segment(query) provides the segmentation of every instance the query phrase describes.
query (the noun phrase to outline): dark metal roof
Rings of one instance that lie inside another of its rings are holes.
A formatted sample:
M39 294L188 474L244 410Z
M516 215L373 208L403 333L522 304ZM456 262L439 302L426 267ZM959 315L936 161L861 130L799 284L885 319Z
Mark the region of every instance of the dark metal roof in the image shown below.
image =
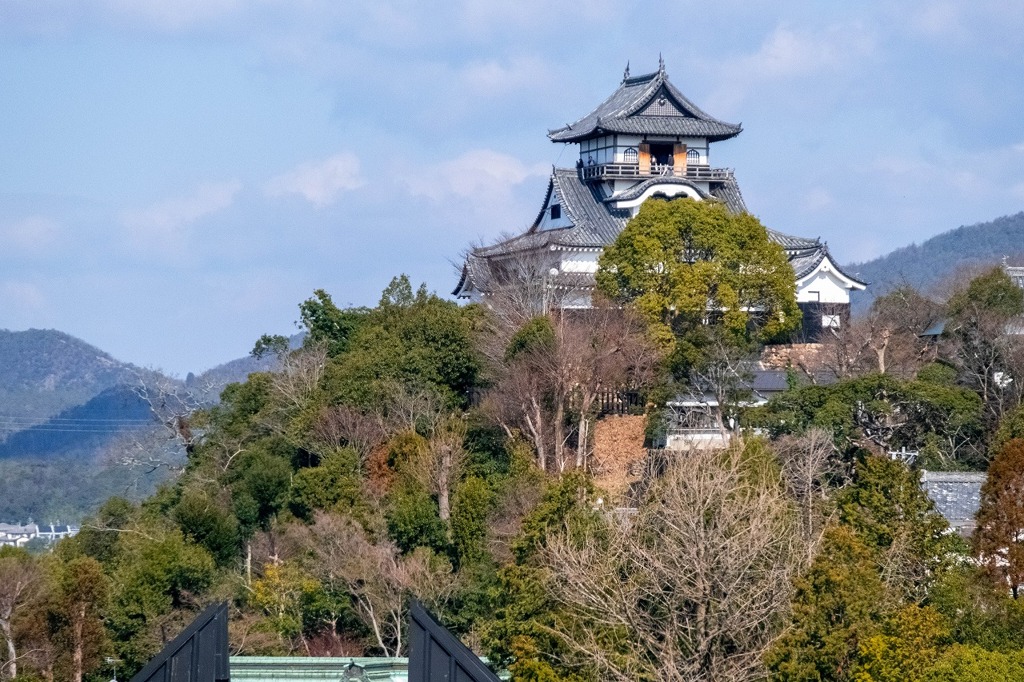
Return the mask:
M663 66L657 72L624 79L614 93L590 113L572 124L549 132L549 138L555 142L576 142L598 135L609 133L641 134L673 136L706 137L710 141L726 140L737 135L743 130L740 125L723 122L708 115L682 94L669 80Z
M408 676L409 682L428 682L444 680L450 682L500 682L499 678L484 665L482 661L418 602L412 600L409 609L409 661Z

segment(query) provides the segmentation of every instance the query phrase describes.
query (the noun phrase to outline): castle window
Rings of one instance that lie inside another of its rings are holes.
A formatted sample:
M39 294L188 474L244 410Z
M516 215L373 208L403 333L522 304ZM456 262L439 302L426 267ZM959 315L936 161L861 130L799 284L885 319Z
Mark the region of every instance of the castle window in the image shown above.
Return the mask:
M836 314L822 314L822 329L839 329L841 324L840 315Z
M624 151L623 158L623 163L638 163L638 154L637 149L630 147Z
M552 220L556 220L560 219L561 215L561 209L559 204L552 204L550 207L550 216Z
M695 149L688 149L686 156L687 164L699 164L700 160L700 153Z

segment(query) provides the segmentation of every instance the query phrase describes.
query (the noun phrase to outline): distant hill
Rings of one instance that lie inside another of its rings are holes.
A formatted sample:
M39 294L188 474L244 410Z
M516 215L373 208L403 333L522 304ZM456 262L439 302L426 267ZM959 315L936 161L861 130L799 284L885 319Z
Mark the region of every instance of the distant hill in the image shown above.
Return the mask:
M121 362L88 343L60 331L31 329L18 332L0 330L0 440L5 435L43 422L65 410L85 403L104 391L117 385L134 383L147 372L130 364Z
M870 261L843 266L847 271L870 283L867 293L855 295L853 303L855 310L866 308L874 298L905 282L926 291L960 267L997 261L1007 256L1012 264L1024 264L1024 212L982 223L958 228L933 237L919 245L915 244L897 249L886 255Z
M139 394L146 391L155 403L164 403L163 396L176 393L182 399L171 403L199 406L215 404L226 384L245 380L250 373L274 369L277 358L241 358L219 365L183 382L118 360L86 342L59 331L32 329L20 332L0 330L0 522L24 521L28 516L43 521L80 520L111 494L145 496L169 473L167 467L128 467L118 464L125 452L145 450L145 456L180 466L183 453L159 426L148 402ZM292 347L301 346L301 334L291 338Z
M44 422L13 433L0 445L0 459L23 457L59 457L77 453L83 454L86 459L129 431L139 431L152 428L156 425L150 406L128 385L117 385L103 391L83 404L65 410Z

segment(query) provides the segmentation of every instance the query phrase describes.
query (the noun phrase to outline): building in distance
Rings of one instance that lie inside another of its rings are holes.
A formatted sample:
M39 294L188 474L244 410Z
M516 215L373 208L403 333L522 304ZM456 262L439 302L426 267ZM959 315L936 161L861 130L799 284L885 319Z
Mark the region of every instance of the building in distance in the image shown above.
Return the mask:
M479 302L504 282L522 276L523 262L529 262L529 277L542 280L543 289L561 293L555 298L560 307L581 308L589 306L600 253L615 240L645 200L654 197L669 199L685 197L698 201L720 201L732 212L748 211L732 168L715 168L711 162L711 144L738 136L742 125L724 122L704 112L671 83L662 60L656 72L631 77L628 67L618 88L589 114L566 126L548 132L551 141L579 146L574 168L553 168L541 209L530 227L522 234L474 250L468 255L453 296ZM769 229L769 238L783 248L794 271L805 339L816 340L823 329L839 327L849 316L850 291L865 289L866 284L841 269L821 240L798 237Z

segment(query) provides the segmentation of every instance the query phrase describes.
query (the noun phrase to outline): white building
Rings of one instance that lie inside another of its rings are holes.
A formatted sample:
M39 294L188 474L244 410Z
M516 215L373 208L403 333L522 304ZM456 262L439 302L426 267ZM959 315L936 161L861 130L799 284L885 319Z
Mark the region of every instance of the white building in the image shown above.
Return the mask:
M654 197L720 201L735 213L748 211L732 169L711 166L710 144L738 136L741 126L717 120L701 110L670 83L662 61L657 72L631 78L628 68L617 90L590 113L574 123L548 132L552 142L579 145L574 168L554 168L540 212L526 233L493 245L476 249L468 257L453 296L476 301L482 299L501 277L509 262L526 254L539 261L537 271L547 287L570 289L577 293L560 302L564 307L587 307L601 251L615 240L646 199ZM820 240L797 237L770 230L769 237L784 248L797 280L797 300L804 314L803 327L805 336L816 339L823 327L838 326L848 314L850 291L864 289L866 284L843 272Z

